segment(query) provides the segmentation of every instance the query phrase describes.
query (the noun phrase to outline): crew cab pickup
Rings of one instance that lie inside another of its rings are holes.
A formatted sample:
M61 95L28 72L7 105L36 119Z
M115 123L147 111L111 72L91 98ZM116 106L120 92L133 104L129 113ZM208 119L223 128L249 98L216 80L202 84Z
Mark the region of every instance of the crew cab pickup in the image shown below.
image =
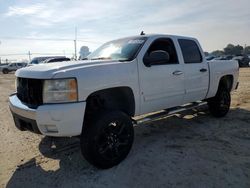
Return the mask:
M88 56L86 60L54 63L33 66L21 69L16 72L16 92L9 97L10 108L17 128L21 130L27 130L49 136L62 137L81 136L81 152L88 162L100 168L110 168L120 163L128 154L132 146L134 136L133 125L138 122L135 117L141 115L159 111L168 114L175 113L190 106L193 107L207 103L212 116L224 117L230 109L230 92L237 89L239 69L237 61L213 61L207 62L199 42L195 38L167 35L158 35L145 35L123 38L106 43ZM141 123L151 118L140 119Z

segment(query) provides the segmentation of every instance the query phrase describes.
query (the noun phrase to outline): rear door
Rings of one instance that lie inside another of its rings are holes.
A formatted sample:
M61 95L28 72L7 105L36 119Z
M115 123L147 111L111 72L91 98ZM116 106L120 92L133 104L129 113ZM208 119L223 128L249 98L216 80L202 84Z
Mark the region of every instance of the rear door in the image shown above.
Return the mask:
M175 46L176 41L170 38L157 38L150 42L144 51L141 57L138 58L139 73L139 77L141 97L141 114L164 109L176 106L182 104L184 93L184 74L183 65L179 61ZM170 58L169 62L164 63L148 67L143 63L143 58L148 55L152 52L157 50L161 50L166 52L169 54Z
M209 68L207 63L202 52L202 50L198 43L198 41L190 39L184 39L178 39L178 41L182 54L183 58L182 60L184 63L184 75L185 79L184 83L185 93L186 93L183 100L183 103L187 103L202 100L206 97L209 85Z

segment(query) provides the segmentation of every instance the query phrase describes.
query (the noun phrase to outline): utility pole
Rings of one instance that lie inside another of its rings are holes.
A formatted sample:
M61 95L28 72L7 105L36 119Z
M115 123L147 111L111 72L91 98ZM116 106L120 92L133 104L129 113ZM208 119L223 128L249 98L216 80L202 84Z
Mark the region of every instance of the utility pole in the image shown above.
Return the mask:
M75 38L74 42L75 56L75 60L77 60L77 27L75 27Z
M30 51L28 51L29 61L30 63L31 59L31 55Z
M0 65L2 63L1 60L1 56L0 59ZM1 42L0 40L0 44L1 46Z

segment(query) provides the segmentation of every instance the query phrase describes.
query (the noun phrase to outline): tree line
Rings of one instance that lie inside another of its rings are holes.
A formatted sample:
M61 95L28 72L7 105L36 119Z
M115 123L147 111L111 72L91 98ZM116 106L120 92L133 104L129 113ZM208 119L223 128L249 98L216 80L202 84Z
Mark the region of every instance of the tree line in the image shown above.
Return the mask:
M210 53L211 55L216 56L231 55L242 55L246 54L244 55L250 54L250 46L246 46L245 49L243 46L239 45L228 44L223 50L216 50Z

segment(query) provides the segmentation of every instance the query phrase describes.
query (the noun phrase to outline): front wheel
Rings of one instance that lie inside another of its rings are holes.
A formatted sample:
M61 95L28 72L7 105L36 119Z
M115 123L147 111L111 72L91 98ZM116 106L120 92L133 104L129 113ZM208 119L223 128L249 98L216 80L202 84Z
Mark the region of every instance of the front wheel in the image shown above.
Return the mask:
M208 100L208 102L209 110L212 115L216 117L224 117L228 112L230 108L231 100L231 98L229 90L227 88L221 87L223 88L219 88L219 90L217 92L216 96Z
M105 169L110 168L118 164L125 159L129 152L131 148L133 143L134 135L133 125L131 120L129 116L122 112L118 111L114 111L112 112L103 112L98 115L95 119L87 123L84 128L81 137L81 150L83 155L88 162L95 166L99 168Z
M9 70L8 72L8 69L4 69L2 70L3 74L8 74Z

